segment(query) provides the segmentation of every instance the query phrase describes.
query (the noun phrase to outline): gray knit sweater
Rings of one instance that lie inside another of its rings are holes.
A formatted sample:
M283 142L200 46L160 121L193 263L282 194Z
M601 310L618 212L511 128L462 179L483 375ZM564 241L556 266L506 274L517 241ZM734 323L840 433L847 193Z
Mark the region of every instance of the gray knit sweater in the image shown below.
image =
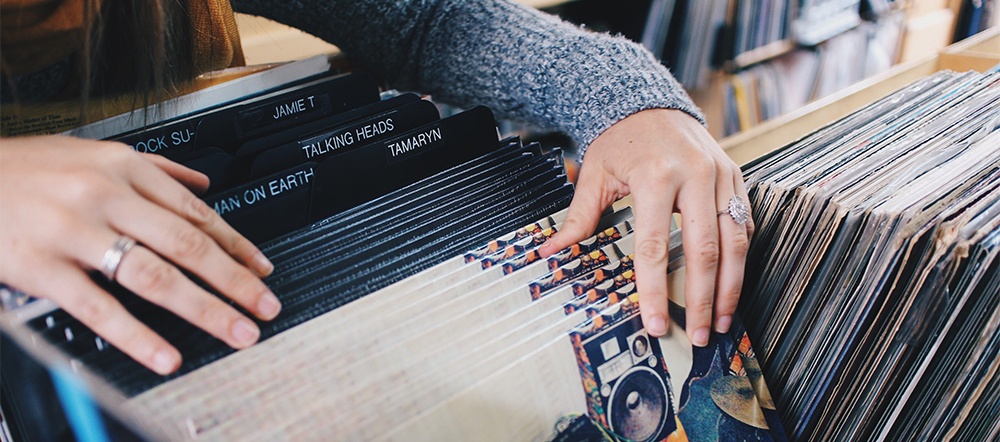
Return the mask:
M655 108L681 109L704 122L700 112L667 69L639 45L624 38L589 32L531 8L501 0L288 0L232 0L235 10L288 24L335 44L350 56L385 79L396 89L429 93L438 101L464 106L483 104L494 110L498 116L527 122L537 127L555 129L570 135L583 150L610 125L640 110Z

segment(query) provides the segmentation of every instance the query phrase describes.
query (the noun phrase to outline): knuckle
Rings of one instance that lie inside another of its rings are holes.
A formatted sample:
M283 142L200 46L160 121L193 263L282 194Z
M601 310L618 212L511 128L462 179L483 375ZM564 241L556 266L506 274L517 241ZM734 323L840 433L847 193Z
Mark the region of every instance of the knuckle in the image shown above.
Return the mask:
M693 299L685 299L686 308L694 313L702 316L711 314L715 302L711 296L694 296Z
M65 184L62 193L67 200L75 204L91 207L102 204L111 198L118 194L119 190L109 178L98 171L94 170L80 170L67 174Z
M109 162L125 166L129 165L138 158L137 152L127 145L119 142L102 142L99 148L102 152L98 153Z
M642 182L655 188L662 188L668 186L673 178L679 171L678 164L672 160L657 158L646 164L645 170L640 173Z
M567 217L563 222L562 230L563 236L569 239L577 238L580 239L589 234L584 232L586 232L587 228L581 219L573 217Z
M227 243L228 245L227 252L232 256L245 259L253 256L258 250L254 244L240 234L232 234Z
M266 289L261 281L247 270L241 269L232 273L226 294L230 298L236 300L255 300L264 294Z
M695 247L695 257L701 265L713 265L719 262L720 256L720 250L718 240L706 240L698 243Z
M198 226L206 226L214 221L216 213L209 205L188 191L185 196L187 211L186 216L189 221Z
M221 304L217 305L207 302L199 302L193 307L194 311L192 319L192 323L209 332L216 331L217 332L226 330L226 323L229 321L230 315L226 308Z
M740 256L746 256L749 250L750 246L750 242L748 236L742 232L737 234L732 238L731 245L733 252Z
M741 293L739 285L725 290L719 295L719 301L716 306L720 314L730 314L736 311Z
M55 242L65 238L72 238L80 234L81 224L81 220L77 213L67 208L53 211L50 216L42 220L45 231L49 233L48 237Z
M207 236L195 229L189 228L182 228L177 234L175 240L175 254L178 259L187 259L201 257L207 253L210 246L210 242Z
M666 262L669 249L669 239L656 237L657 238L648 238L643 240L638 243L635 250L637 259L642 259L647 261L660 262Z
M85 296L76 298L75 303L72 307L74 313L80 321L86 324L102 324L111 313L113 309L113 302L111 298L107 296Z
M713 158L705 156L700 156L686 161L684 165L684 170L686 170L697 176L703 176L714 177L718 169L717 165Z
M159 298L172 286L177 275L177 270L164 262L154 261L146 261L140 263L136 269L135 277L136 291L148 298Z

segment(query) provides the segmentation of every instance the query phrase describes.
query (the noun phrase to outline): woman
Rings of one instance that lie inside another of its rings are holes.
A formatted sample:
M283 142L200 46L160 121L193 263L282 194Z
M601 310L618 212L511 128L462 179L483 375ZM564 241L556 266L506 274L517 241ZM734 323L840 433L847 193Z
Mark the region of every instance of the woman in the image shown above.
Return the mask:
M540 250L546 256L591 235L605 206L631 193L636 217L636 272L645 327L655 337L667 331L666 271L671 213L681 212L687 264L685 291L687 333L694 345L707 345L710 330L727 331L737 304L752 227L741 172L703 128L700 113L668 71L641 47L622 38L588 32L532 9L500 0L380 1L301 1L233 0L235 10L271 18L330 41L400 90L418 90L458 105L485 104L502 116L566 132L586 153L564 228ZM52 136L4 138L0 152L1 282L55 302L114 345L154 371L169 374L181 364L177 350L129 314L85 274L98 269L130 290L172 311L237 349L252 345L260 335L255 324L187 279L179 269L187 269L263 321L276 317L281 305L260 280L273 269L265 257L193 194L209 184L203 175L158 157L138 154L119 144ZM21 101L90 96L129 89L145 100L200 72L240 63L242 56L228 3L210 0L129 2L108 0L2 0L3 65L6 82Z

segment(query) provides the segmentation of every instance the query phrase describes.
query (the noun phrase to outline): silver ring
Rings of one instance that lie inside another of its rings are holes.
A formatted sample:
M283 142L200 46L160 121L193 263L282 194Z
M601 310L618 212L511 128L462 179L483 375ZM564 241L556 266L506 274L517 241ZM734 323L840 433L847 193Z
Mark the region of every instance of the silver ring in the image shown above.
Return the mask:
M720 216L724 214L729 214L732 219L739 225L743 225L750 219L749 206L738 196L733 195L730 199L727 209L718 211L717 215Z
M100 269L101 273L110 281L114 281L117 270L125 254L135 246L136 241L129 237L123 235L119 237L115 244L105 252Z

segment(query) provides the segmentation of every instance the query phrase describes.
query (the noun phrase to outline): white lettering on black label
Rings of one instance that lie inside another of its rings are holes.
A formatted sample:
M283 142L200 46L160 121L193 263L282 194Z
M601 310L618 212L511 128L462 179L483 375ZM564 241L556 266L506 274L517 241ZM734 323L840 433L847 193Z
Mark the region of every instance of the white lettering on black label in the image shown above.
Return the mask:
M397 141L389 143L386 146L390 161L402 159L402 157L423 147L431 143L441 140L442 136L441 130L438 126L431 129Z
M195 132L189 128L185 128L174 131L164 135L153 136L145 140L139 141L131 146L133 150L143 153L158 153L169 148L180 146L193 141Z
M355 140L352 132L348 130L339 134L334 134L327 137L321 137L310 140L306 144L301 147L306 158L309 159L332 152L342 147L354 144Z
M282 193L296 188L308 184L314 173L312 168L309 169L297 171L284 177L271 180L267 185L270 192L270 196L277 196Z
M221 199L215 203L213 208L219 215L223 215L230 212L240 208L241 206L240 200L236 197L230 197Z
M317 108L314 99L316 97L311 95L307 97L298 99L293 101L275 106L272 118L275 120Z
M386 118L386 119L378 122L360 127L356 131L357 139L362 140L369 139L375 136L390 132L394 130L394 126L392 118Z
M215 211L221 215L236 211L241 208L248 207L272 197L278 197L283 193L309 184L315 170L312 167L290 173L283 177L277 178L255 187L246 189L241 192L223 197L212 204Z
M395 129L392 118L386 118L376 122L352 128L339 133L330 134L317 137L301 142L301 149L306 159L312 159L318 156L325 155L343 147L350 146L359 141L363 142L368 139L390 132Z

